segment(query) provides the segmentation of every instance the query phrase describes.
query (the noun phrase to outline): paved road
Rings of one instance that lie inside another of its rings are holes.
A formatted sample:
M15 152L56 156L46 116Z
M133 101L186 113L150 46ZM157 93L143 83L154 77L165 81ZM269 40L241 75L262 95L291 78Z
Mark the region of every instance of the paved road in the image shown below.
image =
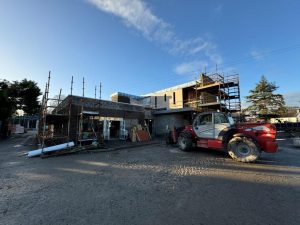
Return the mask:
M245 164L234 162L224 153L205 151L194 151L190 153L183 153L174 148L161 145L148 146L111 152L69 155L44 159L38 158L29 159L19 155L29 149L27 137L19 137L0 143L0 224L28 224L32 225L39 224L131 224L231 224L249 224L300 225L300 149L295 149L285 146L281 148L278 154L264 154L261 160L255 164Z

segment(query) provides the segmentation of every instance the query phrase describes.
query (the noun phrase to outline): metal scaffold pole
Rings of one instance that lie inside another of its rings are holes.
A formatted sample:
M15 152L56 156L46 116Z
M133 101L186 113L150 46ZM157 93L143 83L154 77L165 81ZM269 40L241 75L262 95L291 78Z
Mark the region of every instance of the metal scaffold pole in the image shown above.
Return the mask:
M70 140L70 131L71 115L71 110L72 102L73 86L73 77L72 75L71 82L71 90L69 100L69 104L68 119L68 129L67 127L68 131L67 129L68 139L68 143Z
M44 97L45 95L44 100L42 108L43 107L42 117L43 125L42 142L42 153L45 146L45 142L46 126L46 121L47 109L48 99L50 84L51 75L51 71L49 71L48 79L48 83L47 81L46 86L44 95Z
M83 124L83 108L85 92L85 81L83 76L83 83L82 92L83 90L82 94L82 98L83 97L81 101L81 111L79 125L79 139L80 141L82 137L83 126L82 122ZM80 142L80 147L81 145L81 141Z
M61 101L61 95L62 89L60 89L59 95L57 101L57 107L55 109L55 114L59 113L58 112L58 107Z
M102 83L100 82L99 94L99 98L101 101L101 96L102 92L101 94L102 90Z

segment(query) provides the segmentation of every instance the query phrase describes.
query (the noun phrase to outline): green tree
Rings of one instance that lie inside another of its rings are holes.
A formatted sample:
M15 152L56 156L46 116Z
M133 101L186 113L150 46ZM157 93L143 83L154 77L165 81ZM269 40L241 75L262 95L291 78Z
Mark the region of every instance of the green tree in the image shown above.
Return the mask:
M10 96L10 85L9 81L5 80L1 80L0 83L0 121L4 121L9 117L12 115L12 114L16 109L15 105Z
M31 115L36 114L38 111L40 106L38 100L38 98L41 94L40 88L37 85L37 83L31 80L24 79L21 81L15 81L11 84L10 89L10 95L17 109L19 109L23 110L26 114Z
M9 117L18 109L23 110L26 114L31 115L36 114L38 111L40 106L39 103L38 98L41 94L40 88L38 87L36 82L26 79L21 80L23 81L15 81L11 83L6 80L0 80L0 120L5 120Z
M246 110L247 111L255 112L256 114L261 115L267 116L268 115L283 115L286 111L284 97L280 94L276 94L274 93L278 88L275 83L269 82L267 80L265 76L262 76L260 81L259 82L253 90L250 90L250 95L246 97L246 101L251 104L250 105Z

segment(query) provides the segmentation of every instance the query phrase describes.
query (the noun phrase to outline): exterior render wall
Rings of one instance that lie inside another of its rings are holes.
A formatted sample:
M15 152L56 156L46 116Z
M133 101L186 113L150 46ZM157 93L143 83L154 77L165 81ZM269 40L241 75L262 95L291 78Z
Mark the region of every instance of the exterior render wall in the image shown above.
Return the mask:
M162 108L170 109L183 108L183 93L182 89L176 89L178 90L166 91L167 92L153 93L151 96L151 105L153 108ZM155 96L157 100L157 104L156 107L155 106ZM175 105L174 102L173 93L175 93ZM166 99L165 97L166 94Z
M183 115L179 114L165 114L163 115L159 115L155 116L154 121L154 127L155 135L161 136L167 133L167 129L170 130L175 126L176 128L188 125L189 121L185 120Z

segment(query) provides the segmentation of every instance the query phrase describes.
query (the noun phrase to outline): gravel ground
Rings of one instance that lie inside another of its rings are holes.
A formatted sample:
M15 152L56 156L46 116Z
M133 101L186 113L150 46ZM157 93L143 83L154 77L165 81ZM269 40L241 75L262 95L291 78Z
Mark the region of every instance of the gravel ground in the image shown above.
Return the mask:
M31 148L28 135L22 135L0 143L0 224L6 225L15 224L50 224L151 224L245 224L300 225L300 149L294 149L284 143L277 154L263 154L261 160L254 164L244 164L233 161L226 154L215 151L195 151L188 153L181 152L175 148L158 144L130 149L126 149L110 152L79 154L42 159L34 158L29 159L21 154Z

